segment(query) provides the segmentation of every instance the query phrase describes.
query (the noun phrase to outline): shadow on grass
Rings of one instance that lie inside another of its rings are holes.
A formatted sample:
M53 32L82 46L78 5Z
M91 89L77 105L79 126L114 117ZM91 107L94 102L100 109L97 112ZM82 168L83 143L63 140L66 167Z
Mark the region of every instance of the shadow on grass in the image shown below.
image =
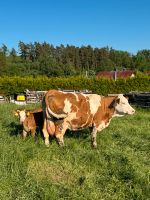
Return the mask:
M18 124L14 123L16 122L12 122L8 125L6 126L9 127L9 132L10 136L16 136L21 135L22 131L22 125Z
M20 135L21 136L23 130L23 126L14 122L12 122L8 125L6 126L9 127L9 135L12 136L16 136ZM36 133L36 138L39 134L41 138L42 137L44 139L42 132L43 131L38 129L40 128L37 128ZM31 135L30 131L28 134L29 135Z
M67 130L65 134L65 137L72 138L78 138L87 139L85 138L89 137L90 133L89 129L82 129L84 130L73 131Z
M14 137L21 136L19 137L23 139L22 136L23 126L17 123L13 122L10 122L12 123L6 125L5 123L5 129L6 127L10 130L8 132L11 137ZM90 130L88 129L82 129L84 130L73 131L67 130L65 134L65 137L68 138L72 138L79 139L77 138L84 139L88 138L90 134ZM43 144L44 142L44 137L42 132L43 131L38 128L37 128L35 137L32 139L36 142L34 143L38 143L40 138L43 140ZM49 139L50 143L53 143L55 140L56 144L57 142L56 138L52 136L52 138L50 135ZM26 140L28 137L32 137L30 132L29 134L28 132L27 138L26 136Z

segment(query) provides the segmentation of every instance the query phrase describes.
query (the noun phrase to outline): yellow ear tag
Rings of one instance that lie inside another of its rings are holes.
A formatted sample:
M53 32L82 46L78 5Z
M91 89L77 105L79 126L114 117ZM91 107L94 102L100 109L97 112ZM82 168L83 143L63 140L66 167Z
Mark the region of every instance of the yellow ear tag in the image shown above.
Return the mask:
M30 112L26 112L28 113L25 115L29 116L30 114Z
M14 115L17 116L18 116L18 112L15 112Z

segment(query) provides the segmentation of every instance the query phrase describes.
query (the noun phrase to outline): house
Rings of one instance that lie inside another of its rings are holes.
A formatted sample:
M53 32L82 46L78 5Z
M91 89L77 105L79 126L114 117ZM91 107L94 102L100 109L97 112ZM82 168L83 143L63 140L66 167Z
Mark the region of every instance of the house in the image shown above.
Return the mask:
M108 71L101 71L96 74L96 77L99 78L105 78L114 79L116 80L118 78L122 78L135 77L136 73L137 72L133 70L129 70L125 69L124 70L120 70Z

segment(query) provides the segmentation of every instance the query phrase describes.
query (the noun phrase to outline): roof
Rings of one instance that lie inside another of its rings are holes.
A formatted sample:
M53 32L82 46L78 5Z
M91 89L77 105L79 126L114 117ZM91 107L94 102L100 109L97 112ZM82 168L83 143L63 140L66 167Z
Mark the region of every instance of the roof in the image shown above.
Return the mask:
M115 74L116 72L116 77L119 78L124 78L131 77L135 75L135 71L133 70L125 70L117 71L119 70L115 71L101 71L96 74L96 78L97 77L112 78L113 80L115 78Z

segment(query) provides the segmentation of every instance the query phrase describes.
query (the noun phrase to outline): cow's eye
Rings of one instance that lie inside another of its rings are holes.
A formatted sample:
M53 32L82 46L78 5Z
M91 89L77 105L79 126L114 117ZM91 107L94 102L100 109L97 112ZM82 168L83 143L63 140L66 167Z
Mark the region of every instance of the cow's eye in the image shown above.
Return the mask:
M62 129L62 127L59 127L60 132Z

